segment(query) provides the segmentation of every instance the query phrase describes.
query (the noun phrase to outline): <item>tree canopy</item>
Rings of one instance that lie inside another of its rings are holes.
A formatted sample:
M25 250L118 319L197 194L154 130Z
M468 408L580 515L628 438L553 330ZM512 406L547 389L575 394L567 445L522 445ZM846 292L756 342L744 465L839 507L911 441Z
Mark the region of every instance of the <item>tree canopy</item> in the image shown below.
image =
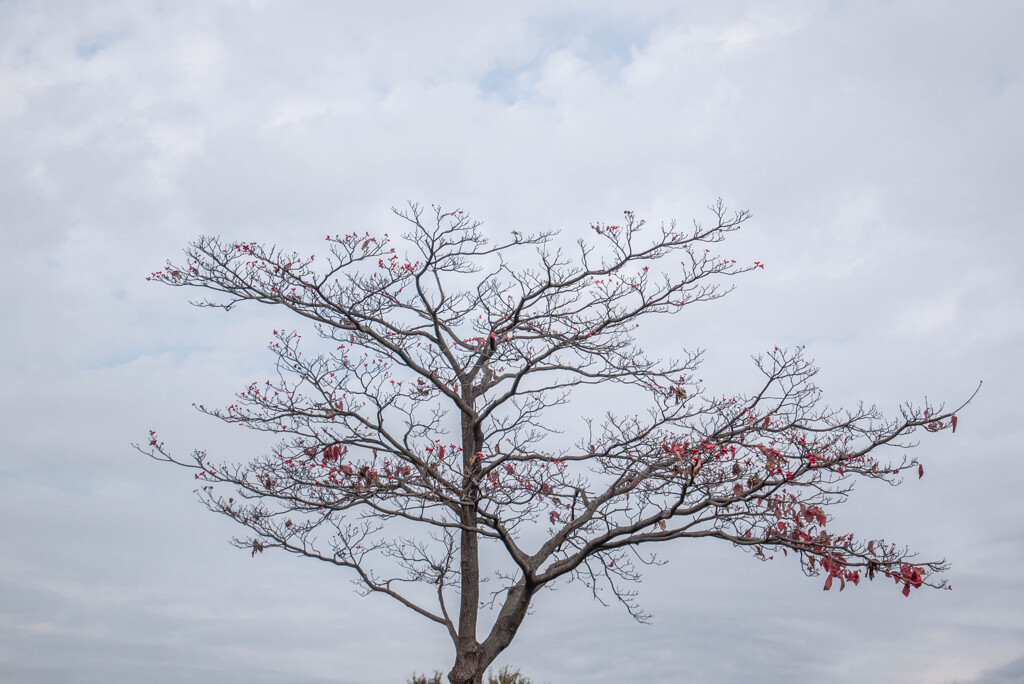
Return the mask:
M384 594L448 631L456 650L452 684L480 682L486 667L510 644L539 589L562 579L582 580L597 596L612 595L639 621L648 619L632 588L657 544L695 536L720 539L766 559L776 551L793 552L805 574L822 576L825 590L880 577L893 581L904 596L923 586L945 588L943 560L920 561L904 546L832 529L829 507L846 499L855 481L867 478L899 484L905 474L923 475L918 459L906 454L916 431L956 430L957 415L941 406L905 404L890 418L869 404L842 410L825 404L813 380L818 370L801 349L774 348L754 358L757 380L748 393L713 394L694 378L702 353L680 349L678 359L650 358L634 336L646 321L727 295L729 279L763 266L723 259L710 250L750 217L716 202L707 224L650 226L627 211L621 225L593 224L574 247L557 247L556 232L516 232L493 242L481 224L463 211L413 205L395 212L408 228L400 240L366 232L326 236L327 254L304 256L273 246L201 236L186 249L184 259L150 275L153 281L209 292L199 306L229 309L247 301L281 307L306 320L318 339L310 352L299 330L275 329L270 347L276 361L275 377L251 383L227 408L198 408L219 419L276 435L278 443L265 454L213 459L202 450L176 457L152 431L145 453L195 470L203 503L247 529L234 543L255 555L276 548L348 569L364 592ZM580 389L617 387L615 406L583 420L571 445L553 438L578 426L550 424L561 405L583 402ZM495 566L489 592L482 595L482 566ZM488 606L497 610L489 629L477 624Z

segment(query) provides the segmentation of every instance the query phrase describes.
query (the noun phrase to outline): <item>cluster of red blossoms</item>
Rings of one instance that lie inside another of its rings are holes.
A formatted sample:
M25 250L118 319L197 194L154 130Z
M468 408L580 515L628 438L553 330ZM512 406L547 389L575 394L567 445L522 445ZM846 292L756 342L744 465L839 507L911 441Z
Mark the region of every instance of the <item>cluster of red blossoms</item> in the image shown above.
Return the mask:
M899 574L893 573L888 574L893 577L897 585L902 581L904 585L902 592L904 596L909 596L911 587L918 588L923 584L923 578L920 569L909 564L902 564L901 569Z

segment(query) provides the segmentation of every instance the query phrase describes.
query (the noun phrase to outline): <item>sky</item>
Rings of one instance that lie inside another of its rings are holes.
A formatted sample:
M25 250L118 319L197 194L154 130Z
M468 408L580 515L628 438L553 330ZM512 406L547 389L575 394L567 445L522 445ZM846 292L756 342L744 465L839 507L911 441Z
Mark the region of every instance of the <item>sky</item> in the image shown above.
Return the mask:
M572 240L594 222L617 223L627 208L650 222L705 220L716 197L754 217L720 246L723 256L767 265L741 279L729 297L663 320L645 332L655 351L707 348L702 378L713 393L746 392L757 379L750 356L776 346L806 345L829 403L850 406L863 399L892 413L903 400L961 402L985 381L954 434L925 435L917 451L926 474L895 489L866 482L833 515L848 530L906 542L925 557L949 559L952 591L901 594L887 582L828 592L784 558L766 564L722 543L684 542L660 552L667 565L649 569L638 590L654 624L638 625L620 607L601 607L577 584L542 593L511 648L500 657L540 683L868 681L947 684L1024 682L1024 461L1019 389L1024 383L1024 212L1020 202L1024 168L1024 7L1018 2L547 2L489 3L77 2L0 0L0 268L10 287L0 306L0 550L0 680L33 684L127 681L382 684L451 665L451 646L442 630L384 599L358 597L344 572L271 552L255 559L227 544L237 530L196 503L191 473L148 460L130 447L154 429L179 454L198 447L228 459L259 454L268 442L199 414L191 404L229 405L235 392L272 372L271 330L297 323L275 308L244 307L228 313L190 307L189 293L145 281L200 233L315 251L328 232L401 230L390 209L410 201L466 209L494 235L554 228ZM577 415L604 411L583 399Z

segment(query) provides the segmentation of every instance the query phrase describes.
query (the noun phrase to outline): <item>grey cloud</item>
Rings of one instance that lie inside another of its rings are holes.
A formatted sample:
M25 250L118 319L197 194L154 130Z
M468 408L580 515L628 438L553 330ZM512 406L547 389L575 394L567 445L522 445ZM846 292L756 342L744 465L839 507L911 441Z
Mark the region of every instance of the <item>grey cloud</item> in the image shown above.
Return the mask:
M352 595L345 575L270 555L255 559L226 547L233 530L195 505L190 475L147 461L128 446L153 427L179 451L202 446L227 459L266 449L266 442L194 415L189 403L230 404L232 393L270 372L262 348L272 328L291 324L279 311L195 312L183 292L155 288L143 279L199 232L262 240L312 252L328 231L400 230L387 209L408 199L459 205L485 220L488 231L560 227L569 243L593 220L615 221L627 207L652 221L699 218L716 195L755 213L751 226L721 246L731 258L767 263L724 300L657 323L643 337L653 353L669 356L683 346L709 348L702 375L713 393L750 389L750 355L777 344L804 344L822 366L821 384L831 402L877 401L890 412L904 399L960 399L987 381L955 435L924 442L925 477L897 489L864 487L837 511L839 525L893 538L952 561L952 592L904 597L884 583L828 594L783 558L763 566L736 549L706 545L665 549L670 565L649 570L640 598L656 614L653 627L638 627L616 608L600 609L577 585L546 592L504 660L547 682L678 681L680 674L723 681L1013 681L1020 635L1021 500L1016 494L1022 438L1016 406L1022 375L1020 227L1022 60L1017 40L1024 18L1018 3L715 4L669 8L651 3L538 3L496 7L397 5L154 4L0 3L0 268L13 288L0 307L11 332L2 339L0 498L0 568L0 677L17 681L327 681L392 681L449 664L445 637L400 609Z
M1002 666L987 670L981 674L978 678L962 682L958 681L953 684L1018 684L1024 681L1024 657L1019 657Z

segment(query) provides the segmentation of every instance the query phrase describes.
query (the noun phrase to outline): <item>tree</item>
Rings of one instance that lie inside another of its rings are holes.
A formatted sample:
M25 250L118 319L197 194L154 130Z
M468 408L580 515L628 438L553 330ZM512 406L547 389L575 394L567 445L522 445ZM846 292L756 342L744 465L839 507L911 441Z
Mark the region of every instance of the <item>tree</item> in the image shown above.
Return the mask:
M956 430L957 416L939 406L904 404L897 418L886 418L872 405L842 411L823 404L813 380L817 370L800 349L774 349L754 359L761 377L754 393L712 396L693 378L702 353L685 351L681 360L649 359L632 336L641 321L726 295L723 280L761 267L718 258L708 249L750 218L747 212L730 213L720 200L711 207L713 224L651 229L627 211L622 225L593 224L593 241L557 249L554 232L518 233L492 245L479 223L463 212L411 205L395 214L409 223L400 251L385 234L328 235L326 259L255 244L201 236L185 250L186 261L151 274L151 279L168 285L198 287L216 294L198 305L229 310L244 301L276 305L310 321L325 350L305 353L299 332L275 329L270 349L276 357L277 378L249 385L227 409L198 408L216 418L280 436L270 453L233 462L215 462L202 451L175 458L152 431L145 454L195 470L202 502L248 529L232 543L254 555L275 547L350 570L364 592L384 594L447 630L456 649L451 684L479 684L488 665L511 643L539 589L562 579L581 579L595 594L606 589L639 621L647 619L630 588L654 544L698 536L721 539L767 560L773 551L793 552L807 575L824 575L824 590L882 576L894 581L904 595L921 586L941 588L945 561L918 562L906 547L832 531L827 507L846 499L856 479L870 478L898 484L904 471L924 473L916 457L887 462L878 456L885 447L909 448L914 431ZM598 422L588 419L576 445L557 444L545 420L579 388L614 385L624 411L609 410ZM498 563L496 590L483 597L481 557ZM484 636L478 622L488 606L497 612Z

